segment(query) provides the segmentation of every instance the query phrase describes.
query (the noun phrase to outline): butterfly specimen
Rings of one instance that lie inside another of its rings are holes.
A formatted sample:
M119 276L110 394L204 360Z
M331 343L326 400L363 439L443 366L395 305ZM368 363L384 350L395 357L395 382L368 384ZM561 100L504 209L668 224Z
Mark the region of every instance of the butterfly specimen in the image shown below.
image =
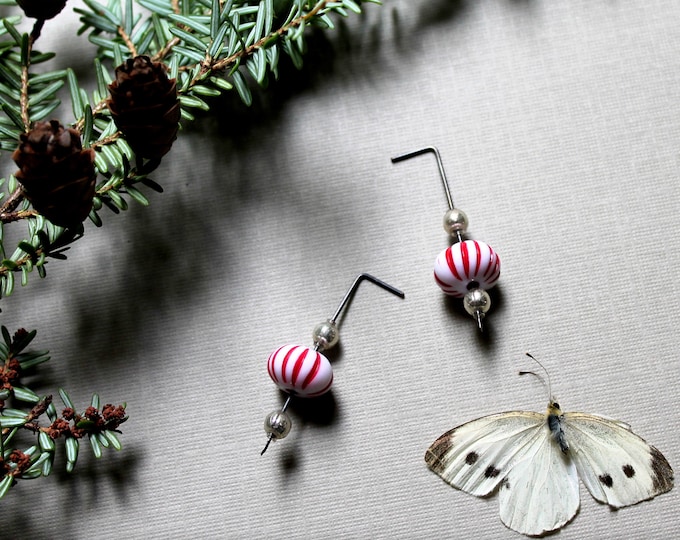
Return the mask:
M529 536L538 536L562 527L574 517L579 507L579 476L595 500L619 508L635 504L671 490L673 486L673 470L661 452L634 433L626 423L593 414L573 412L563 413L558 403L550 396L546 415L531 411L513 411L483 417L463 424L443 434L427 450L425 460L429 468L452 486L475 496L487 496L498 488L501 521L511 529Z

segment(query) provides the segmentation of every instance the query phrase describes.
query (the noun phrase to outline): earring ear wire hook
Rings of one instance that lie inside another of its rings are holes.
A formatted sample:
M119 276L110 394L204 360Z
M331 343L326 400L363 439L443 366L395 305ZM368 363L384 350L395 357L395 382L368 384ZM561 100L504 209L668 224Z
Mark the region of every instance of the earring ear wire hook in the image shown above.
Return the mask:
M362 273L357 276L341 301L332 317L328 321L336 324L337 319L351 298L355 293L362 280L367 280L401 298L405 297L404 292L367 273Z
M427 146L427 147L411 152L391 158L392 163L396 163L418 156L428 153L433 153L436 158L437 164L442 182L444 188L449 210L453 210L454 206L448 182L443 165L439 150L433 146Z

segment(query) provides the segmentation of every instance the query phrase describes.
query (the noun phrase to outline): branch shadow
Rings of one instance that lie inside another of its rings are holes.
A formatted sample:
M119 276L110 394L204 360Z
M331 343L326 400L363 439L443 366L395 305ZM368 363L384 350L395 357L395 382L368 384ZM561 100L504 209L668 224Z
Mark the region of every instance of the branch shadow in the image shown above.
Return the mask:
M135 213L134 221L126 227L125 244L114 246L126 272L119 275L101 274L107 285L98 289L96 302L92 302L92 293L75 283L71 288L72 304L78 312L76 337L81 357L99 356L106 362L124 358L144 341L143 323L152 311L160 320L190 294L201 294L205 276L211 264L220 262L215 258L197 266L182 262L204 258L206 254L200 247L224 238L201 222L176 184L182 180L173 176L172 152L156 175L166 174L175 185L166 187L166 194L152 196L152 205L162 207L162 211L145 210ZM380 55L384 40L395 36L385 36L384 21L406 7L402 4L387 9L367 10L347 21L337 17L335 30L311 28L307 38L308 50L301 69L296 68L286 55L282 55L279 67L279 77L263 89L252 83L253 104L247 108L233 91L211 102L212 114L184 127L185 133L208 136L208 153L227 163L243 151L259 144L263 132L268 132L278 125L290 101L303 94L322 92L332 83L351 84L358 77L381 77L390 74L381 69ZM420 26L432 26L461 18L471 6L466 0L440 1L407 5L413 8ZM238 182L238 191L248 190L246 175L235 174L211 183L210 188L219 190L218 199L225 201ZM123 217L104 216L107 222ZM394 34L400 31L395 25L390 30ZM226 218L232 204L227 201ZM167 271L168 264L172 266L172 272Z
M0 506L0 519L2 523L0 538L16 540L53 537L55 524L59 529L58 536L65 538L76 537L82 516L79 512L88 511L99 505L108 504L125 505L134 491L142 452L127 446L119 452L106 449L102 460L97 460L92 456L80 456L74 473L66 473L63 455L57 456L52 474L46 478L41 477L34 480L21 480L10 491ZM52 493L55 482L60 487L60 497L55 497L45 500L46 493ZM114 495L104 501L101 495L108 485L112 487ZM81 455L90 449L87 440L82 440L81 445ZM50 482L53 486L44 486Z
M124 260L124 272L105 276L106 286L99 294L95 303L91 301L91 292L77 283L73 284L71 295L74 307L78 313L75 335L79 358L86 363L97 357L102 364L129 361L131 355L149 345L148 340L150 336L161 334L168 322L178 316L187 303L196 302L206 293L209 282L205 277L219 262L219 255L205 246L217 245L216 231L195 212L191 212L191 222L178 223L177 216L188 216L189 212L181 197L173 196L161 200L162 195L153 201L157 208L135 212L132 224L125 223L125 244L120 247L119 257Z

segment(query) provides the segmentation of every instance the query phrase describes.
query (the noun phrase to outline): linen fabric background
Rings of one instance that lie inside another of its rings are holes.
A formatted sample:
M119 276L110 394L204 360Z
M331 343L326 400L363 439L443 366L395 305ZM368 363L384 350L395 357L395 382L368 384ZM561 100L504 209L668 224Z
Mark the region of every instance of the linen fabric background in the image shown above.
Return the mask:
M518 370L536 368L523 354L531 351L550 371L553 390L564 410L597 413L624 420L680 469L678 384L680 147L680 3L664 0L592 1L506 0L450 1L388 0L383 7L365 5L365 15L338 21L337 30L310 36L310 54L302 71L286 70L270 93L258 94L251 110L225 99L209 118L186 127L154 176L166 189L147 210L134 204L122 217L105 212L102 230L86 222L86 236L70 250L68 262L50 262L46 281L37 279L2 302L2 324L39 330L34 346L52 351L39 388L46 393L63 386L82 409L96 390L104 403L127 402L130 420L122 426L123 449L94 460L85 441L74 475L63 473L63 453L50 479L21 482L0 505L2 538L401 538L502 539L519 537L500 523L497 498L478 499L447 486L423 463L425 450L442 432L474 418L507 410L546 410L547 392L536 379L517 376ZM313 326L329 317L356 275L366 271L405 291L403 300L364 282L341 319L341 344L329 353L336 374L332 393L316 402L293 401L293 432L262 455L264 417L284 400L266 373L269 352L286 343L310 345ZM389 157L430 145L439 147L456 204L470 217L469 237L489 243L500 254L502 269L483 339L457 300L446 299L432 279L433 259L450 243L441 225L446 203L433 155L392 165ZM677 536L679 489L618 512L595 502L581 485L581 511L559 538L669 538ZM73 66L84 81L91 73L91 45L74 33L80 24L72 11L48 23L37 48L61 53L51 66Z

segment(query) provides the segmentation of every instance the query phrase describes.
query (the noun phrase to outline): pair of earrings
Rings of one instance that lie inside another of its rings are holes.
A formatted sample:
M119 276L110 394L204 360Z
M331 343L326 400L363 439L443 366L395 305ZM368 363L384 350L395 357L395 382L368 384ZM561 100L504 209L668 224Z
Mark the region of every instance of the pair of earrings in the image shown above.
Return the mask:
M267 363L268 373L276 385L289 395L282 407L267 416L264 423L267 441L261 454L265 453L272 441L285 438L291 430L292 422L286 411L293 396L304 397L316 397L324 394L332 387L333 373L330 362L322 352L336 345L339 339L337 319L360 283L365 279L402 298L405 293L369 274L363 273L355 279L331 318L317 325L312 332L313 347L291 344L282 346L270 354ZM448 295L463 299L465 310L476 320L479 330L483 331L483 320L491 305L491 300L486 290L494 286L500 275L500 259L493 249L482 241L464 240L463 234L467 229L469 221L466 214L454 206L440 154L436 147L430 146L391 159L395 163L428 153L433 153L436 158L449 209L444 216L444 227L453 240L452 245L442 251L435 260L434 277L437 284Z

